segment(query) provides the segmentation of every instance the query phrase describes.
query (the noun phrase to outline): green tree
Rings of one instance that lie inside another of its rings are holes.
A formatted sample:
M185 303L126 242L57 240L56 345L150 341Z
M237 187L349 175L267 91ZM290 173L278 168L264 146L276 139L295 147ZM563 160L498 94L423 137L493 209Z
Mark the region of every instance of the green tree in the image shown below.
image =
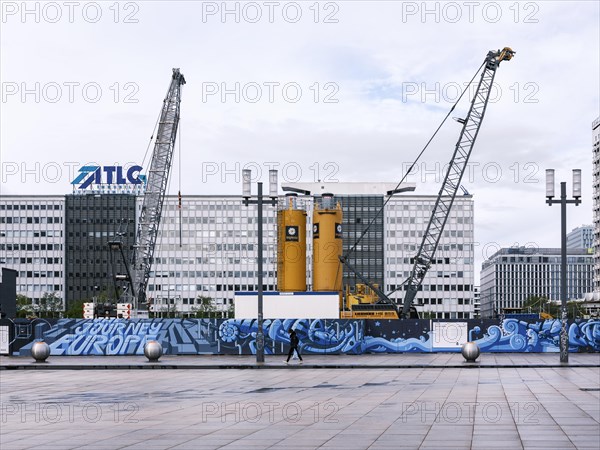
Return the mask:
M83 318L83 304L87 301L83 300L78 300L80 301L72 301L69 306L65 313L65 317L70 318Z
M582 309L581 308L581 302L572 301L571 302L567 302L567 307L568 317L569 319L584 318L586 314L586 312Z
M31 298L21 294L17 294L16 301L17 317L22 318L26 318L26 317L34 315L34 306Z
M209 318L213 316L216 312L216 307L213 303L213 298L200 295L197 298L197 302L198 306L193 309L196 318Z
M175 303L167 303L166 305L162 306L162 313L163 311L162 317L171 318L175 318L179 316L179 312Z
M521 311L523 313L531 313L540 314L544 313L552 315L554 318L557 311L554 305L547 297L534 295L527 298L527 300L522 304Z
M228 307L226 313L226 317L229 318L235 318L235 310L234 305L232 302Z
M531 296L522 304L521 312L524 313L548 314L554 318L559 319L561 318L561 306L560 302L554 302L543 296ZM568 318L571 319L579 318L583 317L584 313L580 308L579 302L571 301L567 303L567 308Z
M58 318L64 310L63 305L62 299L55 293L45 293L39 301L37 305L37 312L39 317L48 318Z

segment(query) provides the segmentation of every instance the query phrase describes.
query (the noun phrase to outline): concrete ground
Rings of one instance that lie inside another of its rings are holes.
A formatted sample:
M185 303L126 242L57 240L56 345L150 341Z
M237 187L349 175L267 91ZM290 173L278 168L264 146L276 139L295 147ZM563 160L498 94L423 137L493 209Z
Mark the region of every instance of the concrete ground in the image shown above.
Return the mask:
M143 357L50 357L47 363L37 364L30 358L0 357L0 403L0 449L66 449L77 448L112 449L213 449L313 448L366 449L391 448L428 449L549 449L600 449L600 354L571 354L568 366L559 364L559 354L482 354L477 365L464 363L460 354L403 354L399 355L309 356L301 367L296 360L285 367L282 357L267 356L266 364L257 366L253 357L217 356L162 357L160 364L147 363Z

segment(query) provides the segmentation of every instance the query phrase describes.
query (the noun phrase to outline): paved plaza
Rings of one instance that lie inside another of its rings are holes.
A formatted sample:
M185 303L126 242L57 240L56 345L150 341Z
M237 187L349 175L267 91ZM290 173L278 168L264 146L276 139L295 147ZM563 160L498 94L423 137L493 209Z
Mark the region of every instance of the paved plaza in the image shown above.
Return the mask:
M479 364L465 364L459 354L406 354L402 355L308 356L301 367L296 360L285 367L281 357L269 356L258 371L253 357L198 356L162 357L159 364L146 363L142 357L50 357L46 364L35 364L31 358L0 358L0 449L96 449L252 449L275 448L385 449L402 448L427 449L548 449L600 449L600 354L571 354L569 366L558 365L558 354L482 354Z

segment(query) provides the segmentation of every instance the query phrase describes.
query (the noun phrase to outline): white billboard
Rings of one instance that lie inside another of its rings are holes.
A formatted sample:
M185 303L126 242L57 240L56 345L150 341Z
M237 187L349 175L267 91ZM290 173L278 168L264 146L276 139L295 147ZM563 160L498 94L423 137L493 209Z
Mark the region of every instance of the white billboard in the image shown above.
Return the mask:
M438 349L459 348L468 341L468 329L467 322L433 322L433 348Z
M278 292L265 292L263 295L263 319L339 319L339 294L336 292L292 292L288 293ZM258 296L256 292L241 293L237 292L235 296L235 302L234 306L236 319L257 319L258 315Z

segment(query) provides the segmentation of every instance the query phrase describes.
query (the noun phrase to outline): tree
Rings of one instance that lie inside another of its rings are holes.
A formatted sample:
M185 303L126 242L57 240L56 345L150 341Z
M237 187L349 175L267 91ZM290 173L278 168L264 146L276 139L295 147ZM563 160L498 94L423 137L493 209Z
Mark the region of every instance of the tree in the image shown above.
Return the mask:
M162 306L162 312L161 317L170 318L175 318L179 316L177 306L175 303L167 303L166 305Z
M539 296L535 295L527 298L527 300L522 304L521 311L523 313L529 313L540 314L544 313L549 314L554 317L557 317L556 314L558 311L554 304L545 296Z
M70 303L69 307L66 311L65 313L65 317L70 318L83 318L83 305L85 302L85 300L81 300L77 301L74 301Z
M39 301L37 307L38 317L51 318L59 317L63 310L64 312L62 299L55 293L45 293Z
M197 298L198 307L193 308L196 318L210 318L212 314L216 313L216 308L211 297L208 297L200 295Z
M548 314L556 319L561 319L561 306L560 302L554 302L543 296L531 296L522 304L521 312L524 313ZM580 308L579 302L571 301L567 303L567 318L572 319L583 317L584 313Z
M16 299L17 317L22 318L26 318L26 317L34 315L34 306L31 299L26 296L21 294L17 294Z
M226 317L229 318L235 318L235 310L234 305L232 302L228 307L226 313Z

